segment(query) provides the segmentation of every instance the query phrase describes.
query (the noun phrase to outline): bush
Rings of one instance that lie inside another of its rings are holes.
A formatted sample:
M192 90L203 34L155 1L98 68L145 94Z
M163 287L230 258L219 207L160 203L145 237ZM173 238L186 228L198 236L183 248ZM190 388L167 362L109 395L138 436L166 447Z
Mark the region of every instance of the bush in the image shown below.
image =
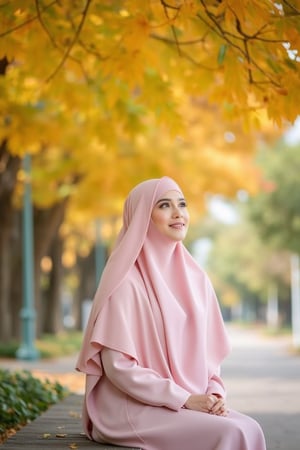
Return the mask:
M17 429L38 417L44 411L51 405L65 397L68 393L67 389L56 382L42 381L33 377L29 371L12 372L0 369L0 436L6 433L6 430Z

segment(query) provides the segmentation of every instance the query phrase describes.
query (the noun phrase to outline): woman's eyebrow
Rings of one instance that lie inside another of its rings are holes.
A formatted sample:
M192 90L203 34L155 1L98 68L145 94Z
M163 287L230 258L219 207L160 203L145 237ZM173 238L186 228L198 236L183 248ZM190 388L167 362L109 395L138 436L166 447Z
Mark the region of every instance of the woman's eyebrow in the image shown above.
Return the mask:
M161 198L163 199L159 199L156 204L156 205L162 202L168 201L171 202L173 200L180 202L181 201L185 201L185 198L174 199L168 198Z

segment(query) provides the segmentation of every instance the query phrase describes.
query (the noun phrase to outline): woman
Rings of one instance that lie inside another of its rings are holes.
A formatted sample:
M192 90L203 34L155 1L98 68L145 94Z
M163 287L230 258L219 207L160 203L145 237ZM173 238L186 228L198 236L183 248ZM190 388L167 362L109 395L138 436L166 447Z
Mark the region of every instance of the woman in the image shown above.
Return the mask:
M86 388L83 412L84 429L90 439L103 443L137 447L148 450L265 450L265 442L261 428L253 419L234 411L227 411L224 386L220 376L220 364L229 351L229 344L215 294L207 275L200 268L182 244L188 229L189 217L184 197L178 185L169 177L146 181L136 186L128 196L124 206L123 225L114 250L109 258L96 293L78 362L77 369L86 373Z

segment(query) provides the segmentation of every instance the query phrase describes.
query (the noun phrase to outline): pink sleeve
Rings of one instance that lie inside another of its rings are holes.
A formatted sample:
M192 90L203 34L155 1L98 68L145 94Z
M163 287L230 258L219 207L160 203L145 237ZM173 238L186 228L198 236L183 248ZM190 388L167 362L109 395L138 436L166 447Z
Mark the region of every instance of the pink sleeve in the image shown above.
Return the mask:
M213 375L209 381L208 386L206 393L207 394L217 394L224 398L226 397L226 393L224 385L222 379L217 375Z
M116 387L130 396L143 403L154 406L164 406L170 409L177 411L184 405L190 393L175 383L171 379L163 378L153 370L139 366L135 360L128 357L122 353L108 348L104 348L101 353L102 362L105 374Z

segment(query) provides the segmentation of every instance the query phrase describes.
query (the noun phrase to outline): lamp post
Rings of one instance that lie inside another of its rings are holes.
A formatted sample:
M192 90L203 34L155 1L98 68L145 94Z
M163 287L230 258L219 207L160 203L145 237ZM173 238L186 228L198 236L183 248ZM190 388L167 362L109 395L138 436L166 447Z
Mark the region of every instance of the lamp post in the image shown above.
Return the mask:
M30 155L26 154L23 160L23 168L25 175L25 179L23 199L23 219L22 226L23 246L22 250L23 256L23 303L20 316L22 325L22 343L16 353L16 358L24 360L36 360L39 356L39 351L34 347L35 335L35 323L36 315L34 307L34 300L33 249L33 231L32 208L32 195L30 175L31 177L31 159Z

